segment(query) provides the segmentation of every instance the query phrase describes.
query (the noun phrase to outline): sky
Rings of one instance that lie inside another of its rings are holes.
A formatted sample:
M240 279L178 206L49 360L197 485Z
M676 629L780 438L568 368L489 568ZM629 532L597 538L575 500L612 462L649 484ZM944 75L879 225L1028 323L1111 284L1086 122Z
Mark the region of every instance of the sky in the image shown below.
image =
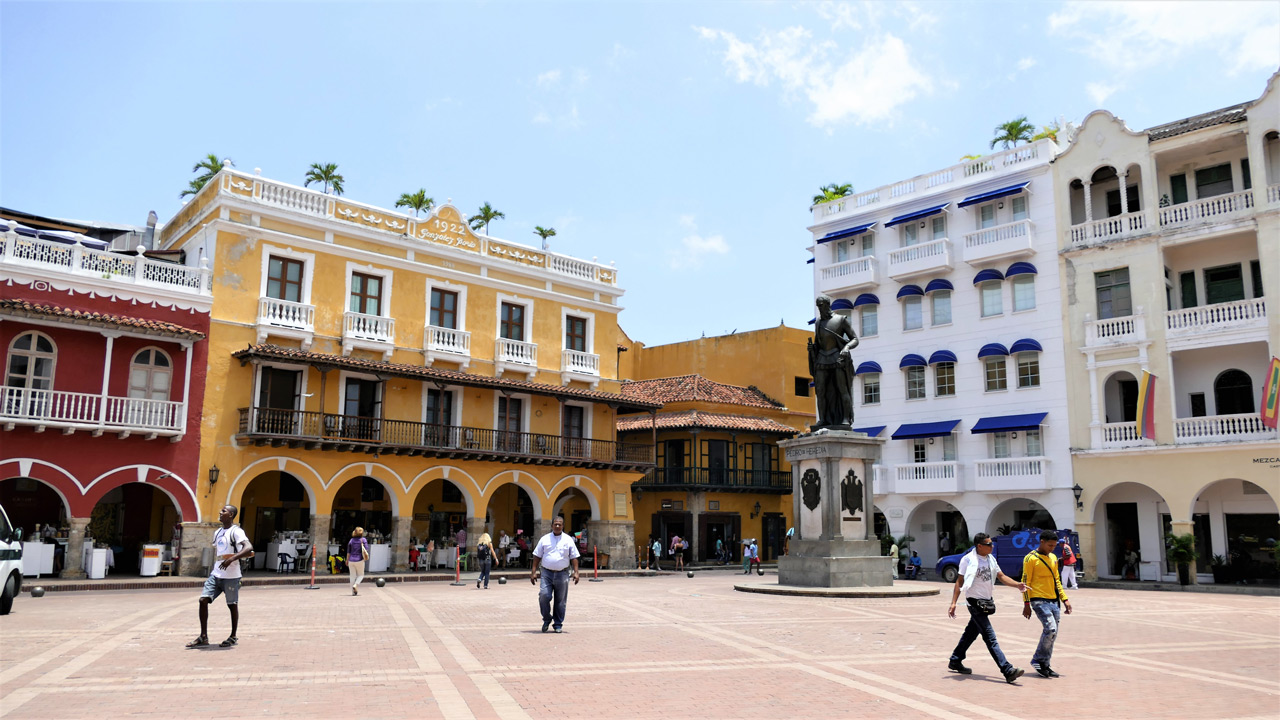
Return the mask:
M486 201L506 215L489 229L498 238L537 245L534 226L554 226L553 251L617 264L624 294L621 324L633 339L652 345L786 324L801 328L812 317L811 204L820 185L847 182L860 191L948 166L966 154L987 152L996 125L1024 114L1037 126L1107 108L1137 130L1259 97L1280 63L1280 2L930 3L657 2L109 3L0 2L0 206L59 217L141 225L151 209L165 222L177 212L194 163L209 153L232 159L237 168L300 186L310 163L337 163L352 200L390 208L401 193L420 190L469 214Z

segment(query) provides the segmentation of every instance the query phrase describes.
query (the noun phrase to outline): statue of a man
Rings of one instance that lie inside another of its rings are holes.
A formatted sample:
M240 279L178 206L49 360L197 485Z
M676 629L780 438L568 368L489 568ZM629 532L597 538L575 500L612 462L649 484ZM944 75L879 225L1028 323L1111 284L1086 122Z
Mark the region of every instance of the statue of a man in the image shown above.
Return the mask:
M852 384L855 370L849 352L858 346L859 341L848 318L836 315L831 311L832 298L821 294L816 300L819 315L815 323L815 337L808 341L809 368L814 379L816 404L819 418L812 428L850 429L854 418L852 396Z

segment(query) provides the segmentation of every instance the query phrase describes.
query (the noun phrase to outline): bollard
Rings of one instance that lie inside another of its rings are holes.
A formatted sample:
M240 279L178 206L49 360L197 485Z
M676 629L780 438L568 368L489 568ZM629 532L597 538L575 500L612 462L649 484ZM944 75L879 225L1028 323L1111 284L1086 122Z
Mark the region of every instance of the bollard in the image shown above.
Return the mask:
M598 547L593 544L593 577L588 581L593 582L602 582L598 574L599 567L598 552Z
M763 576L764 574L763 568L762 567L757 569L757 572L759 576Z
M385 578L380 577L375 580L375 584L378 588L382 588L385 586L386 582Z
M498 584L501 585L505 585L507 582L507 578L504 576L500 576L498 579Z
M689 578L693 578L694 576L694 572L690 570L690 571L687 572L687 577Z
M452 586L464 586L467 584L460 581L460 548L455 546L455 581L449 584Z
M35 586L31 591L31 596L35 598L39 598L44 596L45 592L45 588L41 586Z
M311 563L310 584L306 589L312 590L319 589L315 582L316 566L316 547L313 542L311 550Z

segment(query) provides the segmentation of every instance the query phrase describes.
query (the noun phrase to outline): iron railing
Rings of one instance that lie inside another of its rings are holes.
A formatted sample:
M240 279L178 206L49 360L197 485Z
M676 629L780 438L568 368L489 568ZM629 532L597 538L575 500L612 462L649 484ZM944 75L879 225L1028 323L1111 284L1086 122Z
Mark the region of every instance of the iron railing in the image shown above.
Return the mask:
M634 484L640 486L671 487L692 487L766 489L788 492L792 489L792 479L790 471L693 467L679 467L675 468L655 468L646 472L644 477Z

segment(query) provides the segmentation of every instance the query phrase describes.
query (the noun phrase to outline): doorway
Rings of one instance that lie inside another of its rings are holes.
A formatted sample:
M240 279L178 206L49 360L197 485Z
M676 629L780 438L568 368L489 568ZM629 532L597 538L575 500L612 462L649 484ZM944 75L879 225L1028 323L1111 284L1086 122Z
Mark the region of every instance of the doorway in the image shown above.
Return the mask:
M783 545L785 538L785 516L781 513L763 513L763 543L761 550L763 556L762 561L775 560L783 554Z
M1136 564L1130 564L1125 561L1126 555L1131 552L1140 554L1140 547L1137 503L1106 503L1106 511L1108 547L1110 551L1108 561L1110 574L1123 578L1126 565L1132 565L1129 579L1137 579Z

